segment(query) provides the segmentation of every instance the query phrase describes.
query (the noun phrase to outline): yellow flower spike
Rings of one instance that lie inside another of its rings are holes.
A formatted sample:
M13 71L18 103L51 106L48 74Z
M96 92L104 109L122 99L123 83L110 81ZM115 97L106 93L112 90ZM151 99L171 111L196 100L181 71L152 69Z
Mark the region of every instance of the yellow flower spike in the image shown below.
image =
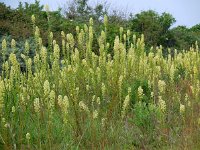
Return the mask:
M16 109L15 110L15 106L12 106L12 113L15 113Z
M123 31L123 27L120 27L120 35L122 35Z
M31 18L32 23L35 24L36 19L34 15L32 15Z
M58 44L55 44L54 47L54 51L53 55L55 60L59 60L60 56L60 49Z
M50 91L49 96L48 107L52 114L55 104L55 93L52 89L51 92Z
M4 106L4 98L3 100L4 94L4 86L3 81L0 80L0 115L1 117L1 113Z
M79 26L76 26L76 32L77 34L81 31L80 30Z
M88 33L88 27L85 23L84 25L84 29L85 33Z
M82 101L79 102L79 107L83 110L88 113L90 112L89 109L86 104Z
M61 107L62 109L63 105L63 100L62 95L59 95L58 98L58 103L59 107Z
M14 49L16 48L16 42L13 38L11 41L11 48Z
M166 111L166 103L162 98L162 96L157 97L159 98L158 101L158 105L161 111L164 112Z
M69 104L69 100L67 96L64 96L63 101L63 106L65 114L67 111L68 113Z
M89 22L91 27L92 25L93 27L93 18L90 18Z
M67 40L69 43L71 48L73 48L75 44L74 38L72 34L70 33L71 34L67 34L66 38L67 36Z
M94 103L96 98L96 95L93 95L92 99L92 103Z
M101 104L100 97L97 97L96 101L99 106Z
M141 86L139 86L138 89L138 95L139 99L142 99L144 95L143 90Z
M181 104L180 105L180 114L182 114L182 116L185 112L185 105Z
M35 98L34 103L34 109L36 113L39 113L40 111L40 102L39 98Z
M122 86L123 80L123 76L122 74L119 78L118 83L119 88L118 86L119 89L119 97L121 100L122 92Z
M129 104L130 100L130 96L128 95L127 95L123 103L122 112L122 118L126 117L125 116L126 110Z
M36 39L38 42L40 34L40 30L39 30L38 26L36 26L35 31L35 37L38 39Z
M45 96L49 94L50 90L50 85L48 80L47 79L44 83L43 87L44 93Z
M107 27L108 25L108 16L106 15L104 15L104 26Z
M165 89L166 85L165 81L161 80L159 80L158 83L158 88L161 93L163 93Z
M28 134L27 132L26 137L26 139L29 141L31 137L29 132Z
M93 119L97 119L98 115L98 111L96 109L93 113Z
M127 30L127 37L130 37L131 33L131 31L129 30Z
M101 86L102 96L105 101L106 88L105 84L103 82Z

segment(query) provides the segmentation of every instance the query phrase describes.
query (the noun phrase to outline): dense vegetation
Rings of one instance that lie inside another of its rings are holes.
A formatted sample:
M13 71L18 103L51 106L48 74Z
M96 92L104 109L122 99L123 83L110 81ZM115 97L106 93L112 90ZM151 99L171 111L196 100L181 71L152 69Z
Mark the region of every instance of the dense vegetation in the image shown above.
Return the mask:
M54 34L54 36L59 42L61 30L68 33L76 34L75 27L78 25L82 27L87 24L87 20L92 17L94 21L94 27L97 32L94 36L95 39L103 28L102 21L104 15L106 14L109 19L108 31L111 36L107 37L109 42L112 44L118 32L120 27L123 27L129 29L137 35L144 34L146 38L145 39L146 46L156 46L163 45L164 48L171 48L180 50L184 49L188 49L193 44L197 41L200 42L200 25L198 24L188 29L186 26L179 26L172 28L172 26L176 21L172 15L168 13L159 14L156 12L151 10L147 11L143 11L135 15L129 14L124 15L122 12L110 9L109 8L108 4L102 4L100 3L93 7L88 5L88 0L72 0L71 3L66 4L66 7L60 8L56 11L49 11L49 8L45 8L36 0L34 4L24 3L25 4L20 3L16 9L12 9L4 4L0 2L0 37L8 35L11 35L16 41L28 38L33 35L32 32L32 26L30 18L34 14L37 19L36 22L37 25L41 30L44 44L47 44L47 32L51 30ZM48 12L44 11L44 9L48 10Z
M153 46L155 48L161 45L163 46L163 54L166 55L169 48L173 50L177 49L178 51L189 49L196 41L200 43L200 25L196 25L190 28L184 26L180 26L173 28L172 27L176 20L171 14L165 13L159 14L151 10L142 12L133 16L131 13L128 18L128 15L116 10L112 11L108 4L100 3L93 7L88 5L88 0L72 0L66 5L56 11L50 11L48 7L44 7L40 2L36 0L34 4L24 3L24 4L20 2L16 9L12 9L3 3L0 3L0 44L4 38L10 43L13 38L17 41L16 50L17 57L20 62L22 70L26 68L24 62L20 57L20 54L23 50L25 41L29 42L31 50L34 50L34 38L33 25L31 21L31 16L34 14L36 18L36 24L40 29L42 41L43 45L48 47L49 41L49 31L54 33L53 37L61 47L62 40L60 35L62 31L66 33L71 33L76 36L76 26L80 26L81 28L85 28L84 26L88 25L88 21L92 16L94 23L93 27L96 31L93 36L93 51L98 54L98 37L104 29L103 22L103 16L107 14L109 21L106 31L110 35L106 37L110 47L108 50L113 55L112 47L113 47L114 40L121 27L125 28L138 36L144 33L145 39L145 51L147 52ZM0 59L0 66L2 63L2 59ZM10 52L9 48L6 57ZM34 55L33 51L31 56L32 58ZM129 40L133 40L131 36ZM0 67L0 73L2 68Z
M189 29L185 27L169 28L175 20L170 14L164 13L160 15L152 11L143 12L130 19L123 20L120 16L108 16L101 12L98 19L95 15L94 9L82 3L76 3L75 13L66 13L68 18L63 17L59 11L51 12L47 8L44 12L38 1L34 4L26 4L24 8L21 3L15 11L2 4L0 11L7 13L1 13L0 19L4 22L1 26L2 41L0 51L1 68L0 79L0 149L118 149L199 149L200 127L200 104L199 100L200 92L200 58L198 42L183 40L183 36L190 36L195 38L199 31L198 26ZM177 43L173 45L173 34L183 35L177 37L181 42L186 44L185 50L176 50ZM146 16L150 21L154 17L155 24L149 27L144 24L152 24L147 20L142 23ZM122 22L115 23L115 19L120 18ZM192 47L188 48L187 42L191 42ZM84 17L81 21L81 14L84 10ZM121 23L128 28L120 27ZM156 46L162 42L164 46ZM145 45L145 36L148 40ZM89 20L88 24L83 20ZM87 19L92 16L94 19Z

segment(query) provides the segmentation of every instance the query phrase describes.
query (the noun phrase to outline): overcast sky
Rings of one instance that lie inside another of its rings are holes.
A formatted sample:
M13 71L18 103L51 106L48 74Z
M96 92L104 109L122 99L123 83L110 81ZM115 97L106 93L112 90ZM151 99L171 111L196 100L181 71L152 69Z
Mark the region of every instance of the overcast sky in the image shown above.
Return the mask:
M143 10L147 10L151 9L156 11L160 13L165 12L171 13L176 19L177 21L175 25L173 26L181 25L185 25L188 27L190 27L196 24L200 24L200 0L108 0L107 3L111 4L111 8L116 8L127 13L131 12L134 14L141 12ZM47 4L50 6L51 10L56 10L59 6L62 7L64 3L68 0L40 0L42 5L43 4ZM34 2L34 0L0 0L0 2L3 2L10 6L14 8L18 6L18 2L20 1L24 2L25 1L30 2ZM94 5L99 1L97 0L90 0L90 3Z

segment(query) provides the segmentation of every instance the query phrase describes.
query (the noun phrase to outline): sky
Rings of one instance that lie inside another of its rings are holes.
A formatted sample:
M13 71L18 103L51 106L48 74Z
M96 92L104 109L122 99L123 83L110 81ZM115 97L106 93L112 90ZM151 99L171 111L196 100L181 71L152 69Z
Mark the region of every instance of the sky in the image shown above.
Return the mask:
M200 0L108 0L104 0L104 2L106 1L110 6L110 8L115 9L122 11L126 13L131 13L136 14L141 12L142 11L151 9L161 14L163 12L167 12L173 15L173 16L176 20L176 23L172 26L184 25L188 27L191 27L197 24L200 24L200 7L199 9L200 4ZM70 0L40 0L41 4L48 4L51 10L55 10L59 7L63 7L66 2ZM31 3L35 1L33 0L0 0L0 2L4 2L5 4L9 5L13 8L17 8L19 1L25 2L29 2ZM91 0L88 2L92 5L93 5L97 4L99 0Z

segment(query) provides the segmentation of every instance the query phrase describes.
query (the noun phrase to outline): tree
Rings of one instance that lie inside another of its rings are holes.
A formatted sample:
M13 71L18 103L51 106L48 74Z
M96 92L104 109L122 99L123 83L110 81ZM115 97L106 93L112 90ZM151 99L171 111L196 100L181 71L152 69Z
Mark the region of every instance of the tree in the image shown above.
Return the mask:
M88 0L73 0L69 2L68 1L67 7L64 8L64 14L65 14L67 19L74 20L78 20L82 22L85 22L83 21L89 20L89 18L92 12L92 7L88 5Z
M199 43L200 43L200 30L199 25L197 25L190 28L190 29L185 26L178 26L172 29L171 30L171 31L174 36L176 41L174 47L176 47L180 49L188 49L193 45L194 45L196 41Z
M144 11L140 13L135 15L130 21L132 30L141 34L141 33L145 35L145 40L147 45L152 45L156 46L162 44L163 44L167 41L169 34L169 29L175 21L175 20L172 15L167 13L162 13L164 14L160 15L154 11L152 10L148 10L150 11Z

